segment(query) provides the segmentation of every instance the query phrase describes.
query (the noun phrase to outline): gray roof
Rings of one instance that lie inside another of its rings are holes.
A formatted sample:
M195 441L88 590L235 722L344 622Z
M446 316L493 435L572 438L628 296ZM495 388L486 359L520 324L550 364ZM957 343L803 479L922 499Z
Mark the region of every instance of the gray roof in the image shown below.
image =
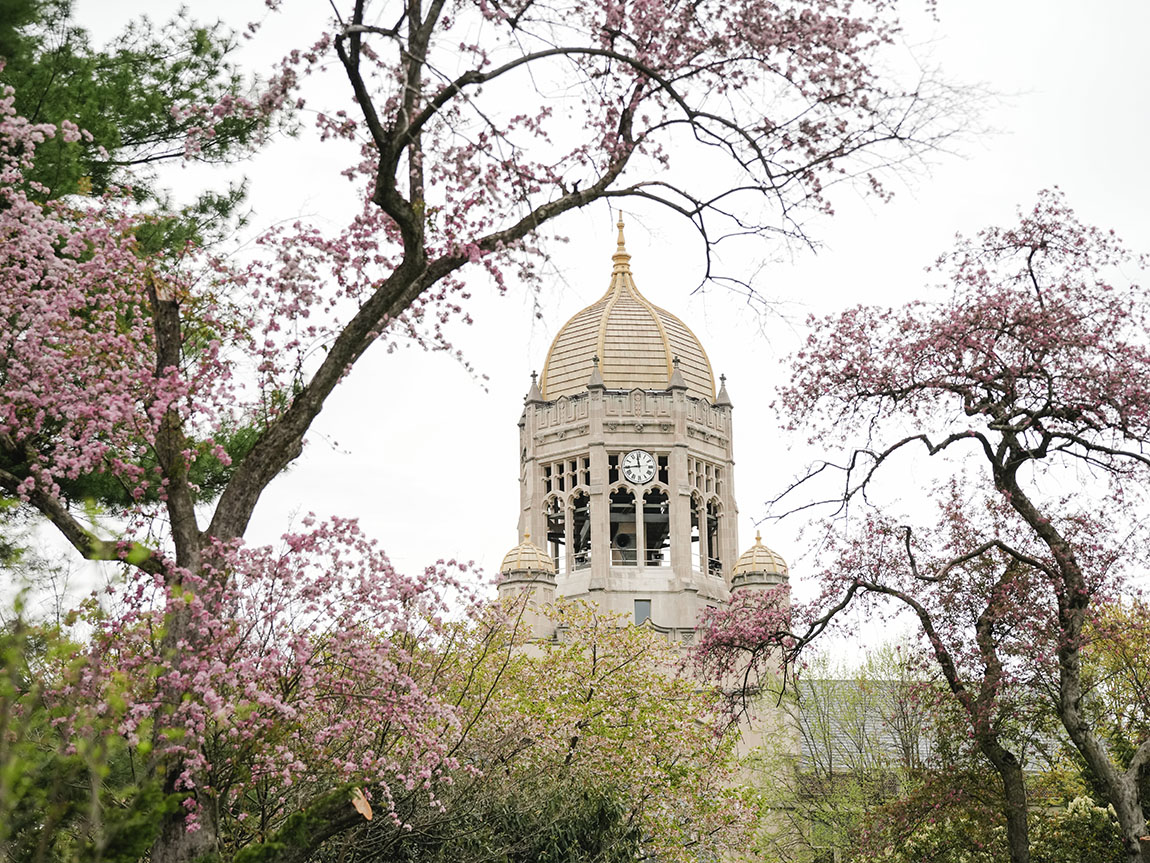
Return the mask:
M912 696L913 684L900 680L801 679L795 684L794 699L790 706L798 726L802 769L836 773L869 768L918 769L932 756L931 718Z

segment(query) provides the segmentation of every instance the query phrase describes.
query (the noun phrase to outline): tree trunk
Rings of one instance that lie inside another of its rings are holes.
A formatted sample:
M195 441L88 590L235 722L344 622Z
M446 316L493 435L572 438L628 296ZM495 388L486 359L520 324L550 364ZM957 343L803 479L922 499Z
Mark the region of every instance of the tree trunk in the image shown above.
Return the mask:
M1143 854L1141 838L1148 833L1142 808L1136 767L1131 774L1118 768L1082 713L1081 647L1092 591L1070 544L1055 527L1053 521L1042 514L1017 483L1015 468L996 476L996 485L1007 494L1011 507L1021 515L1050 550L1056 563L1058 576L1053 585L1058 607L1060 639L1057 652L1059 669L1058 714L1071 740L1093 775L1103 787L1120 823L1128 863L1150 863L1150 857Z
M151 863L188 863L199 860L206 861L214 858L218 850L217 836L218 832L214 801L205 799L200 791L197 795L199 806L197 813L198 829L189 831L185 822L186 810L182 807L173 815L163 816L159 833L151 849L150 858ZM166 793L171 794L175 780L179 775L178 768L172 770L165 779L164 788Z
M983 739L979 741L980 749L992 764L1001 778L1005 802L1005 812L1007 827L1007 838L1011 863L1029 863L1028 805L1023 772L1017 758L993 739Z
M1085 724L1078 706L1079 702L1072 694L1080 692L1076 673L1070 685L1064 681L1059 706L1060 717L1072 741L1082 756L1091 772L1105 790L1108 800L1113 807L1119 822L1128 863L1150 863L1150 853L1144 853L1150 843L1141 841L1147 834L1147 826L1141 805L1136 770L1133 775L1117 769L1102 745ZM1063 675L1064 679L1068 676L1064 668Z

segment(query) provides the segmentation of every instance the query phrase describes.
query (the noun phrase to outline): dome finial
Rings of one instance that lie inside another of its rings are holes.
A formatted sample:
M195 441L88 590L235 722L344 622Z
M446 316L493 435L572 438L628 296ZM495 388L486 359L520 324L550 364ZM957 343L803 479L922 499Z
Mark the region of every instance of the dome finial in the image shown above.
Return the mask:
M614 272L630 272L628 263L631 257L627 252L625 247L623 214L620 210L617 225L618 230L617 249L613 256L613 260L615 264Z

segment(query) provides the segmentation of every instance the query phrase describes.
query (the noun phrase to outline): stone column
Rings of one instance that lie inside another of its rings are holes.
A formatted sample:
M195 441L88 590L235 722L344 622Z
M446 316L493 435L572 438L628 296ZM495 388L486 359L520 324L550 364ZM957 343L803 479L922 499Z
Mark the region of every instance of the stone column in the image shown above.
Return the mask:
M589 493L589 515L591 527L591 566L590 589L604 589L610 569L610 513L608 489L608 462L604 438L605 388L599 369L599 358L594 356L592 376L588 384L590 456L591 483Z
M668 387L672 394L672 411L673 437L668 469L671 564L674 577L680 587L691 582L692 561L691 556L691 489L688 479L687 404L686 386L679 371L677 358L673 361L674 369Z
M734 469L733 428L732 415L733 407L725 383L725 375L720 375L721 386L714 409L719 413L719 424L726 440L723 486L721 496L723 511L723 527L720 538L724 567L723 576L729 582L733 566L740 551L738 540L738 508L736 502L734 483Z

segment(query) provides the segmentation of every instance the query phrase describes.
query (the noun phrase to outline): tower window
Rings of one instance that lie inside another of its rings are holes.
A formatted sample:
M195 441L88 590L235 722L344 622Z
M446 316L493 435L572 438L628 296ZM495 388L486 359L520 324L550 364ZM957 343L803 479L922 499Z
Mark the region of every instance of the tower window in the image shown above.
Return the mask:
M660 489L652 489L644 495L643 509L645 549L645 566L655 566L670 565L670 535L669 502L667 494Z
M712 575L722 575L722 563L719 543L721 512L717 502L709 502L706 507L706 532L708 555L707 572Z
M572 565L574 570L583 569L590 566L591 558L591 545L590 532L591 526L589 502L589 496L582 492L577 492L572 499L571 509L572 531Z
M651 599L635 599L634 604L635 624L639 626L651 618Z
M612 565L637 565L636 536L636 512L634 495L628 490L622 489L612 493L610 497L610 537L612 552Z
M701 502L695 497L691 497L691 555L692 565L700 571L705 571L705 564L701 528L702 519L701 508Z
M567 571L565 550L566 542L566 516L565 507L562 501L558 499L551 499L546 506L547 541L548 550L556 568L556 572L561 574Z
M619 469L619 455L608 455L608 483L613 484L619 481L620 474Z
M669 474L668 457L665 455L661 455L657 457L658 471L658 481L664 484L669 484Z

